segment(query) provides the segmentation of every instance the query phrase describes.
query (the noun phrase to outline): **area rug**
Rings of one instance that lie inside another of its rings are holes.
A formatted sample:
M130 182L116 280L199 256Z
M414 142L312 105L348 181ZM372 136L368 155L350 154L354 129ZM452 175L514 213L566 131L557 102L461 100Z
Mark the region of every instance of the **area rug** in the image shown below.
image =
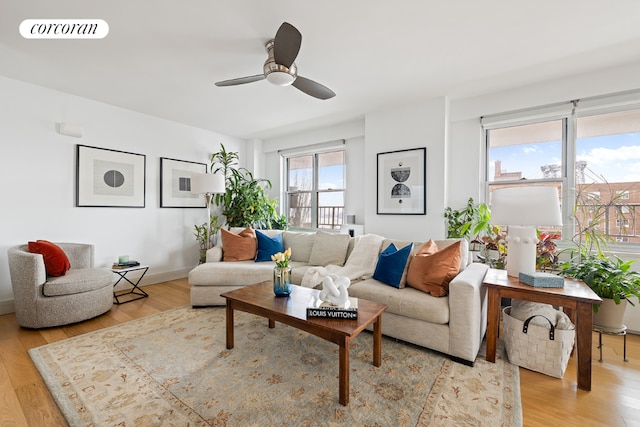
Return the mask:
M235 348L225 349L225 308L194 309L183 307L37 348L28 351L70 426L436 426L440 425L471 426L516 426L522 424L518 368L499 358L495 364L486 362L480 355L474 367L465 366L426 349L384 337L382 348L382 365L377 368L372 365L372 334L364 331L352 342L350 354L350 402L348 406L338 404L338 346L278 322L273 330L268 328L266 319L240 312L235 313Z

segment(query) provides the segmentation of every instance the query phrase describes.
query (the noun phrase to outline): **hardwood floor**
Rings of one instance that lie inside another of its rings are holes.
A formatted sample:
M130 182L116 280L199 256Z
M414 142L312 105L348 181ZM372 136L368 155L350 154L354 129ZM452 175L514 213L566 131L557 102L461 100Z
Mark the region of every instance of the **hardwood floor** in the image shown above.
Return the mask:
M603 362L599 362L598 337L594 332L592 391L588 392L576 389L575 355L571 359L563 379L553 378L520 368L524 426L640 426L640 335L627 335L627 355L629 362L623 362L623 338L603 335ZM181 306L189 304L189 288L186 279L182 279L144 287L150 297L122 305L116 305L107 313L92 320L68 326L38 330L23 329L18 326L13 314L0 316L0 426L65 426L66 422L27 353L28 349Z

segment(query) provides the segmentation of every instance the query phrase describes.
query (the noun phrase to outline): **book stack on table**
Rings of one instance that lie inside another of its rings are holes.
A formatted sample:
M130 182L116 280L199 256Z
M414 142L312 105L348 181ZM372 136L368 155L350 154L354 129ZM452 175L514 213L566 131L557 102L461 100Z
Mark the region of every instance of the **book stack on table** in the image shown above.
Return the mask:
M114 269L124 269L138 266L141 264L137 261L131 260L126 262L120 263L114 263L112 267Z
M307 318L347 319L357 320L358 299L350 297L346 304L342 306L335 305L325 301L323 301L316 297L313 297L310 301L307 307Z

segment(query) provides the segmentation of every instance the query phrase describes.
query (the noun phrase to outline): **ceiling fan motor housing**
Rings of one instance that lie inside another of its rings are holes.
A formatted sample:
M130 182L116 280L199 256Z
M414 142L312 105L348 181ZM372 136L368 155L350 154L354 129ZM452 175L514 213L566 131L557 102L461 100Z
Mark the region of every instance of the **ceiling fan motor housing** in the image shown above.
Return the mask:
M289 68L288 68L275 62L273 51L274 40L270 40L265 46L268 53L268 57L264 64L263 69L264 74L269 82L278 86L288 86L292 84L297 77L297 66L293 62Z

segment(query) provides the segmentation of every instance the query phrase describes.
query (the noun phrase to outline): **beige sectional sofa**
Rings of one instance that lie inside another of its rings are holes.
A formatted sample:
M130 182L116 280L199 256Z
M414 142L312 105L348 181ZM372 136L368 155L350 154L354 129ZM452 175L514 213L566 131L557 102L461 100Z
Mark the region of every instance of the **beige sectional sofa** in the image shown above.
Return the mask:
M368 275L352 278L349 295L386 304L388 308L383 315L382 326L383 334L447 354L455 360L468 364L473 364L480 348L486 328L486 290L481 286L488 267L484 264L472 263L466 240L462 240L460 246L460 264L458 273L450 282L447 296L437 297L412 287L397 288L381 282ZM274 266L272 261L264 262L246 261L222 262L224 249L221 245L207 251L207 262L199 265L190 272L191 304L195 307L224 305L226 300L219 295L227 291L271 279ZM284 248L292 247L292 283L301 285L308 277L307 270L321 264L315 262L344 259L343 266L337 270L347 276L357 270L349 267L349 259L358 240L347 235L328 237L328 233L316 233L269 230L262 232L272 237L281 232ZM381 244L375 250L376 255L393 243L399 249L411 243L380 237ZM454 238L435 242L440 250L458 241ZM414 242L412 256L425 242ZM332 237L338 244L330 244ZM409 265L405 266L405 275Z

